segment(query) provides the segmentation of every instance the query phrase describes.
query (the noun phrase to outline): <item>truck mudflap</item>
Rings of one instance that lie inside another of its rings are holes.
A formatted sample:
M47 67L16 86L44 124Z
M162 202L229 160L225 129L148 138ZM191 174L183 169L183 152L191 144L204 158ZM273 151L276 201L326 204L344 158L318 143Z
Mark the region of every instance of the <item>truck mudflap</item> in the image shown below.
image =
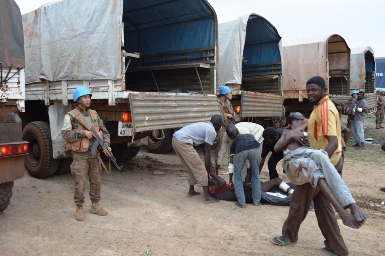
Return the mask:
M203 95L204 94L172 93L130 93L129 97L132 120L133 134L140 132L151 131L165 129L179 128L192 123L199 122L208 122L214 114L219 114L219 109L216 95L209 94Z
M255 92L242 91L241 98L241 111L240 115L244 118L249 117L282 117L282 108L284 99L281 95L265 93Z

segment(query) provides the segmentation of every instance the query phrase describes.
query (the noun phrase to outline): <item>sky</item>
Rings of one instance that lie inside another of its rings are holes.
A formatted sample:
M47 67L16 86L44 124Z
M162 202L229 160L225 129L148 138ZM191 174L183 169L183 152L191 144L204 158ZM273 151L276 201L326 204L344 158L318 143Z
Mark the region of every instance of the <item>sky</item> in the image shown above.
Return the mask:
M241 15L249 13L254 13L264 17L277 29L283 41L335 34L341 35L345 40L350 48L364 47L369 46L373 49L375 57L385 57L385 0L273 0L207 0L214 9L217 15L219 24L225 22L237 19ZM19 6L22 14L35 10L45 3L52 2L52 0L15 0Z

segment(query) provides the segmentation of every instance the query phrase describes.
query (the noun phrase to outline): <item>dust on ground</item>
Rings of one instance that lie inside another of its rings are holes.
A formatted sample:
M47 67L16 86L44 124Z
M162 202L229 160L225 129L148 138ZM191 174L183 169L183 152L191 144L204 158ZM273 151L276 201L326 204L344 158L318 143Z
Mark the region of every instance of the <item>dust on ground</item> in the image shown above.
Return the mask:
M310 212L301 226L298 244L291 246L275 246L268 241L274 236L279 235L283 223L288 213L289 207L266 205L256 207L250 204L244 209L234 207L234 202L221 201L215 204L204 205L202 195L190 198L186 196L188 188L186 169L173 151L162 155L151 154L142 150L137 157L124 163L123 172L102 173L102 198L101 205L110 213L105 218L88 213L91 204L86 194L86 220L79 222L74 219L75 208L73 204L73 180L70 174L59 175L43 180L32 178L26 173L25 177L15 182L14 192L9 208L0 215L1 230L0 241L1 255L187 255L328 255L320 249L323 244L323 237L318 227L314 212ZM380 145L385 139L385 129L378 130L374 129L373 120L369 115L365 123L367 128L366 137L373 137L373 144L369 145L362 151L354 150L352 143L348 143L343 178L361 207L365 208L371 216L362 228L357 230L346 227L338 220L343 237L352 255L385 255L385 212L377 204L385 199L385 193L378 190L385 185L384 151L380 151ZM263 182L269 178L266 165L261 174ZM227 180L226 169L220 169L220 175ZM280 168L279 173L282 178L287 179Z

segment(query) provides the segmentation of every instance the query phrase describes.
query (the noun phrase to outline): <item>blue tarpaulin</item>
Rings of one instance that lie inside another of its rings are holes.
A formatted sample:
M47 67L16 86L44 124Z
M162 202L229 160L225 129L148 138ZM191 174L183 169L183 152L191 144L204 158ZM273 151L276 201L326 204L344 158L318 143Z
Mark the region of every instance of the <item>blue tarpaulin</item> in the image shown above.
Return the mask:
M266 19L259 15L251 13L243 15L236 20L220 24L218 33L219 49L219 84L242 84L242 68L249 66L260 64L264 64L281 63L281 38L276 28Z
M377 58L375 59L376 63L376 88L385 88L385 57L381 57L383 58Z
M145 1L139 0L125 0L123 3L123 15L125 47L126 52L140 52L141 55L155 54L159 53L179 51L209 47L214 49L215 45L215 30L216 14L210 6L205 0L194 1L188 0L149 0Z

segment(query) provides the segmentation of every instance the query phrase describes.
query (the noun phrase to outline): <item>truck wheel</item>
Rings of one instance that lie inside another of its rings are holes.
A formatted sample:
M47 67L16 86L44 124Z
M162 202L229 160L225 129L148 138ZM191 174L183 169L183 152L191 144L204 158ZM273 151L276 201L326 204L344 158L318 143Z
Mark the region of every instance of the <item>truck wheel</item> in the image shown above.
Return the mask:
M131 147L126 149L128 149L127 159L129 159L133 158L139 153L140 149L140 147Z
M172 142L173 130L167 129L165 130L164 131L164 138L160 140L156 139L153 135L154 134L149 135L148 143L149 144L145 146L147 150L151 153L161 154L166 153L172 148Z
M23 131L23 140L28 141L29 143L28 150L28 154L25 159L25 167L31 176L37 178L46 178L52 176L56 171L58 167L59 161L58 159L53 159L52 154L52 145L50 129L49 125L45 122L40 121L36 121L27 124Z
M10 203L10 200L12 196L12 189L14 185L14 181L0 184L0 213L6 209Z
M59 164L56 173L55 171L55 175L59 175L66 174L71 172L70 165L72 164L73 160L72 156L67 158L62 158L59 160Z
M111 145L111 148L112 152L118 163L121 163L136 156L138 153L140 149L140 147L132 147L128 148L127 145L127 143L118 143L120 144ZM100 154L102 159L105 161L108 161L108 157L105 156L104 153L101 152Z

